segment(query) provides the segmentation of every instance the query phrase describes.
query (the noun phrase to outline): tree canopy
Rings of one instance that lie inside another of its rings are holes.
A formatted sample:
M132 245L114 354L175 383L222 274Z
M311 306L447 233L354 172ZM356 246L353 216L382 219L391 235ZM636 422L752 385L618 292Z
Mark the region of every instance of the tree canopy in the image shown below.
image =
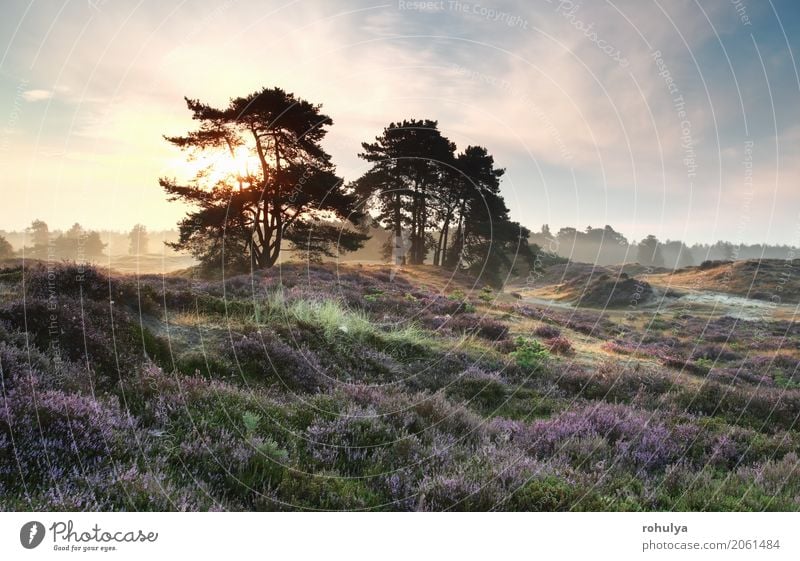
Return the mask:
M65 232L57 237L53 242L55 255L60 259L79 260L93 260L102 256L106 245L102 240L98 232L94 231L86 231L79 223L75 223Z
M653 267L664 267L664 260L661 251L660 243L654 235L649 235L638 243L637 260L640 264Z
M179 240L172 246L190 251L205 265L268 267L274 265L287 241L291 248L306 251L310 258L333 254L334 246L341 251L351 251L361 247L366 237L357 227L365 214L357 206L357 199L336 174L330 158L320 144L333 121L320 108L279 88L270 88L230 100L227 107L220 109L187 97L185 103L200 127L182 136L165 137L168 141L195 156L203 152L219 153L224 150L233 159L252 156L257 163L255 169L239 171L217 179L202 171L184 185L170 178L161 178L160 183L172 200L182 200L196 207L179 223ZM336 222L350 224L337 227Z
M456 154L456 145L440 132L436 121L411 119L389 124L372 143L362 142L363 151L359 156L371 164L371 168L355 182L356 192L370 202L376 211L376 220L392 233L392 253L396 264L422 264L429 258L434 265L497 272L502 268L510 269L516 256L522 254L528 262L533 258L527 239L529 232L517 223L511 221L499 186L504 170L495 167L493 158L484 147L468 146L462 153ZM408 244L403 235L407 232Z
M149 245L149 237L146 226L141 224L134 225L129 234L129 249L128 251L130 255L142 255L148 253Z
M48 245L50 241L50 235L49 228L46 222L36 218L26 230L33 245L29 248L26 248L26 252L29 257L43 259L47 257L48 251Z
M412 119L390 124L373 143L362 142L363 152L358 156L373 165L356 183L356 190L361 196L370 201L376 210L377 221L393 233L393 256L396 263L422 264L432 243L427 230L435 224L436 217L434 207L441 207L442 200L435 200L442 195L439 188L453 173L455 145L441 134L436 121ZM409 231L408 249L403 245L403 231Z
M301 250L314 259L360 248L367 239L365 221L369 217L392 233L388 249L397 264L420 264L431 261L434 265L491 272L494 276L511 269L520 254L529 262L534 261L527 230L512 220L499 188L504 170L495 166L494 159L485 147L471 146L456 154L456 145L440 132L437 121L411 119L389 124L373 142L364 142L359 156L370 164L370 169L357 181L345 186L321 144L333 121L317 106L275 87L230 100L227 107L217 108L188 97L185 102L199 128L180 136L166 136L166 140L187 152L190 159L207 154L227 154L231 161L243 160L248 164L221 175L214 162L186 181L161 177L160 183L171 199L190 203L193 208L179 224L179 240L171 246L192 252L204 265L271 267L284 249Z
M0 234L0 259L5 259L10 258L14 256L14 251L12 245L6 240L7 239Z

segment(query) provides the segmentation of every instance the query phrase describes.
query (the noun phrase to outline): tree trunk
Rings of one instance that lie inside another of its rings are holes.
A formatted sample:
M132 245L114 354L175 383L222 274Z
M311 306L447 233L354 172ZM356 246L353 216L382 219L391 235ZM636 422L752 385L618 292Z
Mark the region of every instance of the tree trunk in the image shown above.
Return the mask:
M453 209L448 207L448 209L440 231L439 237L434 255L434 265L439 266L444 264L444 258L447 242L447 234L449 227L450 220L452 219L452 215Z
M418 227L419 233L418 235L419 239L417 260L418 264L424 264L426 257L426 236L427 214L427 201L424 192L421 194L420 207L420 223Z
M464 224L464 215L466 203L465 198L460 205L458 224L455 235L455 242L453 248L453 254L448 259L448 266L455 267L457 266L460 260L460 254L463 248L464 236L463 228Z
M444 257L442 253L442 243L445 239L447 228L450 223L450 219L454 211L448 206L447 208L447 212L444 216L444 220L442 220L442 227L439 231L439 239L436 243L436 248L433 253L433 264L437 266L441 265L444 260Z
M417 264L418 227L419 210L418 198L415 185L415 189L412 193L412 199L411 212L412 210L410 249L410 264Z
M401 195L399 191L395 194L394 217L394 257L395 265L404 265L404 260L402 241L401 207Z

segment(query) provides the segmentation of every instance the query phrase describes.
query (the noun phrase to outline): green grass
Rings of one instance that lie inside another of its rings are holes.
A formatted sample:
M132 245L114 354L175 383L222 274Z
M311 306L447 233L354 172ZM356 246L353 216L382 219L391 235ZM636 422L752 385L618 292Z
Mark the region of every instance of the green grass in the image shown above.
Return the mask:
M382 342L392 345L425 346L429 338L423 330L414 325L409 325L399 328L393 327L381 328L362 311L349 309L334 300L324 300L302 299L287 303L283 293L277 291L266 301L264 306L257 307L257 315L253 318L261 324L273 321L278 314L284 321L289 320L301 326L320 330L328 342L343 341L359 342L368 344Z

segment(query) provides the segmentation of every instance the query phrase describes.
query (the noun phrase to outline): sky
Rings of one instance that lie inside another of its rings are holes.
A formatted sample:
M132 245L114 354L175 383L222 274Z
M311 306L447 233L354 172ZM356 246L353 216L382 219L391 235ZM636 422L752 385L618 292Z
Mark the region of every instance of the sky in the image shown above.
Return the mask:
M166 199L157 178L177 175L182 155L162 139L193 128L183 96L219 105L264 87L279 86L323 107L334 123L323 143L344 179L356 179L368 168L357 156L361 142L373 140L390 121L430 118L462 149L469 145L485 145L506 172L502 186L512 217L532 229L610 225L635 240L648 234L690 242L783 243L800 246L800 7L796 0L570 0L389 2L355 1L188 1L48 0L30 2L4 1L0 21L0 230L22 229L37 217L60 229L77 222L94 229L126 230L138 222L157 230L174 226L187 209Z

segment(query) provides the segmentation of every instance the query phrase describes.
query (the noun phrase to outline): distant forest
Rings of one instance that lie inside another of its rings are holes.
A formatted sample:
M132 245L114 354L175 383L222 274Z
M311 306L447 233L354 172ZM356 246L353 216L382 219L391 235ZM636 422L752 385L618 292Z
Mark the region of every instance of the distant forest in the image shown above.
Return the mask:
M534 251L580 262L608 265L637 262L647 266L673 268L698 265L707 260L765 259L793 259L800 255L798 248L787 245L746 244L738 245L723 240L712 244L694 244L690 246L678 240L659 240L654 236L648 236L641 241L630 240L607 224L604 228L589 227L583 231L568 227L552 232L547 224L538 232L531 233L529 239ZM89 262L111 256L177 255L181 253L169 246L179 238L177 229L148 231L144 225L136 225L128 231L86 230L77 223L67 230L50 230L43 221L35 220L26 231L0 231L0 258L21 257L23 245L26 257L46 259L50 250L50 257L57 260L82 258ZM369 238L362 248L339 258L346 261L388 262L392 257L386 254L386 246L392 241L393 233L378 227L369 228ZM432 262L434 255L431 251L425 259L426 264Z
M89 230L77 223L66 230L55 229L51 230L46 222L37 219L33 221L29 227L22 231L10 231L0 230L0 258L20 257L24 254L27 258L40 259L75 260L95 261L103 257L120 255L177 254L174 250L163 243L177 241L178 233L176 229L149 231L141 224L134 225L129 231Z
M799 256L798 249L788 245L744 244L736 244L726 241L719 241L713 244L694 244L690 246L679 240L660 240L651 234L640 241L630 240L607 224L604 228L587 227L584 231L569 227L562 228L554 233L546 223L539 232L532 233L529 240L543 251L572 261L608 265L636 262L647 266L671 268L679 268L696 265L708 260L775 259L792 259Z

